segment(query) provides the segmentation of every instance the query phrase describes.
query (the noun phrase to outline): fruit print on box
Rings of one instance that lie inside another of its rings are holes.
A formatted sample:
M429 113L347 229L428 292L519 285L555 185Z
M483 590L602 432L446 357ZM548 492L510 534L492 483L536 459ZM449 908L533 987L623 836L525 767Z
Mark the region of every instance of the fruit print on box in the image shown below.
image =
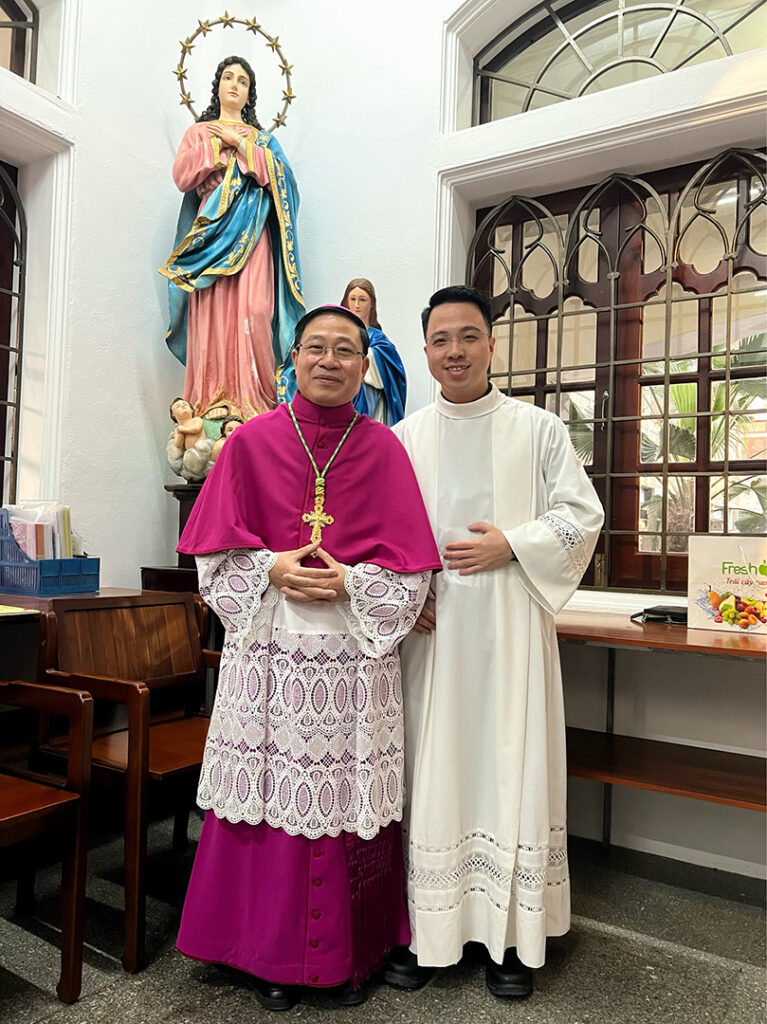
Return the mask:
M707 535L689 537L688 627L705 628L748 633L767 633L767 539L735 536L721 537Z

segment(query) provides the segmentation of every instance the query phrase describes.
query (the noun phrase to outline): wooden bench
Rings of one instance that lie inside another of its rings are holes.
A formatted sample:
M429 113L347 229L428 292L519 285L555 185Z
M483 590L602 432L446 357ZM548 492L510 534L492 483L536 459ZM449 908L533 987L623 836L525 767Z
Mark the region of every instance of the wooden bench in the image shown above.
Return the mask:
M13 749L4 748L0 755L0 847L44 839L49 846L52 841L63 843L61 953L61 973L56 992L63 1002L74 1002L80 993L83 957L83 926L87 846L87 821L93 712L93 701L88 692L23 682L0 682L0 704L29 709L42 713L66 716L68 720L66 779L60 780L22 765L20 738L15 736ZM34 901L34 862L26 850L18 880L17 912L29 912Z
M92 757L94 786L119 785L124 792L125 931L123 965L127 971L138 971L145 963L147 810L148 788L161 786L174 806L174 847L179 850L186 842L189 811L193 805L209 719L201 714L208 654L202 649L200 633L205 620L205 607L191 595L152 592L135 595L96 596L92 598L57 599L42 620L46 681L89 691L97 702ZM56 752L58 746L53 742L47 749ZM104 705L110 709L103 721Z

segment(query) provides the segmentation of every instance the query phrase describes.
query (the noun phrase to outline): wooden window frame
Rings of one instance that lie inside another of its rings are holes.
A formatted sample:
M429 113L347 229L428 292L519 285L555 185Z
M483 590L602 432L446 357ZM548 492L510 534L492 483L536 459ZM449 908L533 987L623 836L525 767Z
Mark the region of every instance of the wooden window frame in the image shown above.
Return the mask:
M706 533L710 530L709 511L711 481L725 479L724 532L729 532L727 498L730 478L764 473L761 462L730 459L726 437L723 458L714 460L709 446L711 382L730 382L759 376L764 366L741 367L729 356L723 368L714 367L710 328L713 298L728 293L735 275L749 270L760 284L767 281L767 257L752 250L744 215L767 203L765 156L761 151L731 150L702 162L640 176L612 175L596 185L537 198L513 196L489 210L477 211L477 230L471 246L466 280L490 295L494 323L509 323L508 370L491 374L506 393L546 407L548 395L559 413L563 392L594 390L593 432L593 463L587 468L606 510L606 525L583 585L620 590L686 591L687 557L673 550L676 536L685 548L687 532ZM702 190L711 184L738 180L735 223L739 225L718 266L704 275L680 261L680 248L685 230L681 210L693 203L694 216L715 221L701 204ZM563 381L561 342L565 300L579 297L586 313L596 311L595 358L583 368L594 372L591 381ZM694 461L674 461L668 448L671 384L697 383L694 435L697 443ZM698 301L697 368L674 369L670 343L670 311L676 301ZM649 384L664 385L663 436L666 441L662 463L641 463L641 388ZM663 477L660 552L639 551L640 515L639 486L641 477ZM559 234L559 251L551 253L555 281L550 295L538 296L524 285L524 263L554 235L554 217L568 216L568 232ZM515 303L538 320L535 368L512 369ZM674 476L694 477L695 515L693 530L671 530L668 486ZM661 266L645 274L642 255L649 236L647 210L649 201L664 205L668 225L660 246ZM664 356L642 354L642 311L649 305L663 306L666 318ZM580 278L577 253L588 236L600 247L596 283ZM600 211L598 232L573 229L583 215L590 224L594 209ZM512 227L508 255L498 247L496 228ZM549 325L557 322L557 359L549 361ZM539 239L524 245L523 224L538 222ZM663 375L643 373L641 360L663 364ZM514 384L514 377L523 374L534 377L534 384ZM684 298L674 298L672 284L682 285ZM753 180L761 182L756 200L751 194ZM757 350L757 360L765 361L764 349ZM656 298L665 286L665 298Z

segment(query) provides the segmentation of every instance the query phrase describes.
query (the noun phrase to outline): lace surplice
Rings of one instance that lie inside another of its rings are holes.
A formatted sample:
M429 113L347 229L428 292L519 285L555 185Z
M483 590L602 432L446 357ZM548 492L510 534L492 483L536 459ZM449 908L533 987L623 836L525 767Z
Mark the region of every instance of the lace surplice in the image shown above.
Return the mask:
M404 756L402 698L398 643L412 628L424 602L431 572L400 574L366 562L345 569L349 602L325 606L295 606L269 584L268 573L277 559L273 551L241 549L197 557L201 594L227 628L215 705L208 734L198 794L199 805L232 822L266 823L292 834L315 838L350 831L369 839L390 822L402 818Z

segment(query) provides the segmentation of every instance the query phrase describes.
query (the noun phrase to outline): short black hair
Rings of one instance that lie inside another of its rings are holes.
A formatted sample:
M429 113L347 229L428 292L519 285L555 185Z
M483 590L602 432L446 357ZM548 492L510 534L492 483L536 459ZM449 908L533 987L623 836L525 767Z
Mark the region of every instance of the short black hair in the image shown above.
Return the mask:
M490 300L484 293L473 287L462 285L452 285L438 290L432 295L427 306L422 312L421 316L424 339L427 333L429 319L433 309L440 305L450 303L468 303L478 307L490 335L492 331L491 310Z
M293 348L298 348L305 329L309 322L317 316L330 314L343 316L353 322L358 327L362 348L363 356L367 356L370 340L367 329L363 321L354 313L346 307L334 304L326 304L308 311L296 324L294 337Z

